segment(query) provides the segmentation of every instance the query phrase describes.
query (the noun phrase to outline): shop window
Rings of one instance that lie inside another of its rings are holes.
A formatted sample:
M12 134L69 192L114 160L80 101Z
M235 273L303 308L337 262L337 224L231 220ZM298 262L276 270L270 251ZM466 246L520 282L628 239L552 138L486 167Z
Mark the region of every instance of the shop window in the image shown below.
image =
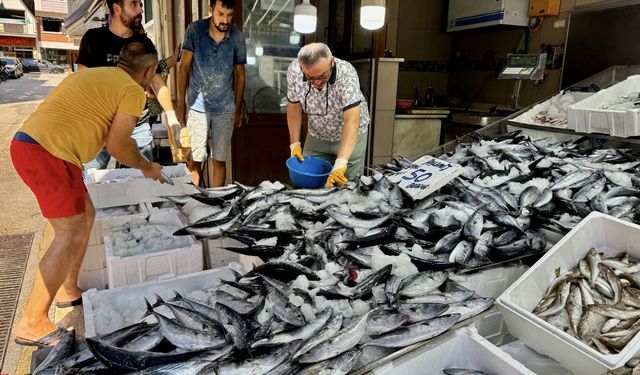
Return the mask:
M153 0L144 0L143 6L144 14L145 24L150 22L153 18L153 7L152 9Z
M43 31L48 32L54 32L58 33L62 32L62 20L56 19L43 18L42 23Z
M247 47L247 63L245 67L245 98L249 112L254 113L286 113L287 97L287 84L286 77L289 64L295 59L302 44L302 36L293 30L293 12L296 1L282 0L243 0L243 16L242 25Z

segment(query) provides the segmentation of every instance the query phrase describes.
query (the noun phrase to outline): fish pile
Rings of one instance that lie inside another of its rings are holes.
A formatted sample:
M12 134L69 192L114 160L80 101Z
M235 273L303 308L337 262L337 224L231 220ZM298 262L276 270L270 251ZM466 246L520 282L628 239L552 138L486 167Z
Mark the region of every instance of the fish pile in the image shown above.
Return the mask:
M624 111L627 110L631 110L640 108L640 92L631 92L618 98L617 98L609 103L604 104L600 106L601 109L616 110Z
M533 140L517 131L512 133L488 139L484 138L458 144L455 150L439 158L467 167L460 180L463 193L462 200L477 205L485 204L490 208L506 210L522 223L531 220L534 227L541 225L551 226L566 232L592 211L597 211L630 221L639 223L638 208L640 201L640 177L639 173L640 159L630 148L614 148L600 149L585 145L584 138L563 142L549 138ZM485 198L487 188L495 195L500 195L505 203L498 207Z
M630 259L626 253L606 256L592 248L584 259L580 260L577 267L559 276L552 281L542 299L534 309L533 313L572 336L583 341L604 354L615 354L623 350L628 343L640 332L640 263Z
M511 121L520 123L561 128L567 128L568 124L568 115L569 107L584 98L582 93L578 93L567 91L558 94L543 102L535 105L529 110L514 118Z
M34 374L121 373L165 374L172 372L183 374L345 374L364 361L363 353L370 349L380 357L399 349L436 337L460 322L474 317L492 306L493 299L473 296L475 292L456 287L447 279L448 273L441 271L426 271L402 278L392 274L393 265L389 264L359 280L338 295L330 291L326 274L292 261L272 260L242 275L236 272L234 280L225 280L214 290L215 304L204 304L176 293L174 297L166 300L157 295L153 304L146 300L147 314L154 317L155 323L139 323L81 342L76 351L65 337L52 351L55 355L45 361ZM360 300L360 310L348 316L339 309L342 304L357 306ZM159 312L161 306L171 314Z

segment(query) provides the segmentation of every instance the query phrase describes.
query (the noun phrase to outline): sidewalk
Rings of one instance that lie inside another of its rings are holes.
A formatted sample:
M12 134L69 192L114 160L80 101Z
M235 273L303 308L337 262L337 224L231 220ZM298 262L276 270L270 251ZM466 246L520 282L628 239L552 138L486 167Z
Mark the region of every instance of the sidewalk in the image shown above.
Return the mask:
M0 190L5 193L0 195L0 204L5 213L0 219L0 234L7 235L30 233L35 233L32 245L14 320L19 317L30 293L39 257L47 247L52 238L52 231L45 226L46 221L42 218L35 198L13 169L9 153L9 148L12 137L19 128L26 117L34 111L41 100L0 105L0 112L2 116L0 123ZM0 374L28 374L30 367L30 359L32 350L26 349L15 344L11 335ZM67 75L43 75L44 86L51 90ZM56 318L62 319L61 315L65 315L72 309L65 311L56 311Z

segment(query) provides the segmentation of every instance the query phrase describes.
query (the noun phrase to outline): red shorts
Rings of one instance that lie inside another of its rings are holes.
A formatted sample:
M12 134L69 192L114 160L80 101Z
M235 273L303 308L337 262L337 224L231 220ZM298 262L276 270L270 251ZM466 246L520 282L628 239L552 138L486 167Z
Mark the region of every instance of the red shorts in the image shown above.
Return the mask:
M12 140L10 150L12 161L15 169L22 179L35 195L44 218L59 218L77 215L85 212L85 198L87 193L83 180L83 171L77 166L54 156L44 149L41 145Z

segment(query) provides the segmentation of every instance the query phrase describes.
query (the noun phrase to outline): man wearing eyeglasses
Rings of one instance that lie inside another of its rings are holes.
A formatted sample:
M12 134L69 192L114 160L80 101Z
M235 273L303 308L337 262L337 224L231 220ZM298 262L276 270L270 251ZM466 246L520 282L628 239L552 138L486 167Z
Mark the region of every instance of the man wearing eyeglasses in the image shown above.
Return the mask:
M320 158L334 164L326 183L326 187L345 186L348 180L363 174L367 139L366 134L370 120L365 98L360 89L359 79L356 70L349 62L333 57L329 47L322 43L311 43L301 48L297 59L290 64L287 75L288 93L287 121L289 130L291 155L303 161L304 155ZM305 141L304 153L300 140L302 116L303 111L308 117L308 134Z

